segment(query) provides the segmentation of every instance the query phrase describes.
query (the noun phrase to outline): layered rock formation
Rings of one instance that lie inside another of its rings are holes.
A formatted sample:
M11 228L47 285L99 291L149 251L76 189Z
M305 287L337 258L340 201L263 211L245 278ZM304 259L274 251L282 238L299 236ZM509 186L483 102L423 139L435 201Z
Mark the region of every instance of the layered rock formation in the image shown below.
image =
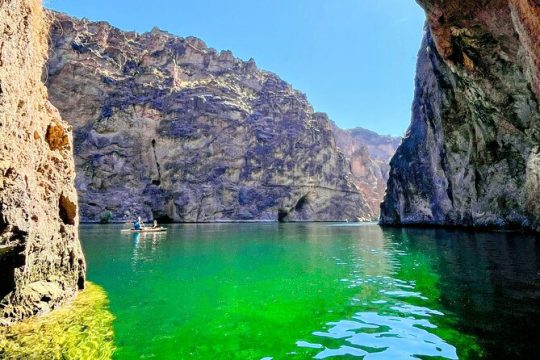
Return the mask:
M539 107L540 3L529 0L489 0L471 2L422 0L421 4L426 10L428 22L424 41L419 55L412 123L407 135L392 161L387 193L382 207L381 222L385 224L426 224L540 229L540 118Z
M77 198L73 182L75 178L70 129L47 99L46 89L40 80L47 50L47 22L39 0L5 0L0 3L0 269L0 325L51 310L73 296L78 288L83 287L85 266L77 234Z
M218 53L194 37L180 38L156 29L142 35L118 30L106 23L75 19L61 14L53 14L52 44L47 77L51 100L74 128L77 178L82 220L87 221L123 221L140 215L147 219L157 218L163 221L196 222L248 220L316 221L369 219L374 215L353 182L346 159L337 149L330 125L325 115L315 113L305 97L275 75L258 69L253 60L245 62L237 59L228 51Z
M338 148L343 152L349 162L353 180L364 196L371 208L374 215L374 219L378 219L380 212L380 206L384 196L390 168L390 161L401 141L399 137L383 136L369 130L360 127L346 130L341 129L332 123L333 130Z

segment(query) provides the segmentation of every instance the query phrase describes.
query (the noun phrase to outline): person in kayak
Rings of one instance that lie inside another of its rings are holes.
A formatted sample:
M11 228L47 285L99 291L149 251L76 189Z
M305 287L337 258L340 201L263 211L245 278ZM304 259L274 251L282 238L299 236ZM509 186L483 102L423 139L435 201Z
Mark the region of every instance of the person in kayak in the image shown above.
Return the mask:
M142 217L138 217L133 223L135 231L136 230L141 230L143 225L141 218Z
M152 228L154 228L154 229L159 227L157 220L154 220Z

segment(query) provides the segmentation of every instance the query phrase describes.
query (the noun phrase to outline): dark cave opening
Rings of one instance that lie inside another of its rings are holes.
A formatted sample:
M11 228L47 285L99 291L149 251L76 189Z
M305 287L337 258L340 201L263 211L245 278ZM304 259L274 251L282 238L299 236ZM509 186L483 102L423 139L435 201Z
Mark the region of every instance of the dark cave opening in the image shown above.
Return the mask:
M75 225L75 219L77 215L77 205L73 202L67 197L62 194L59 199L59 216L64 224L71 225Z
M166 215L154 215L154 219L159 222L157 223L164 224L169 224L174 222L172 218L169 216L165 214Z
M303 196L297 201L297 202L294 209L295 211L299 211L303 210L303 208L307 205L309 201L308 200L308 195L307 194Z
M283 209L279 209L278 212L278 222L285 222L286 217L289 215L289 212Z
M0 299L3 299L6 295L15 290L15 269L24 266L25 261L24 250L24 245L18 244L11 247L0 247L0 274L2 274L0 282Z

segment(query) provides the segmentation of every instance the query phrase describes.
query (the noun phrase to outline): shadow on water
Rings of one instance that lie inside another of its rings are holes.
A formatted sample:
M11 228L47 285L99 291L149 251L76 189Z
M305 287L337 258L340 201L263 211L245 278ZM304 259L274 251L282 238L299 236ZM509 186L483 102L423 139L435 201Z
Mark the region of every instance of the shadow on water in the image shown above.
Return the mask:
M540 352L540 343L537 338L540 332L540 240L536 235L514 233L474 232L453 231L438 229L403 229L384 232L401 239L411 253L421 253L436 259L434 269L439 275L440 302L443 307L455 314L459 331L476 337L478 343L484 350L485 358L526 359Z
M504 233L475 233L437 229L382 229L376 225L306 224L194 224L170 226L166 234L121 235L117 226L82 226L81 235L89 266L89 278L104 287L109 295L111 309L115 316L116 359L151 357L163 359L194 358L260 359L358 357L367 359L442 358L446 359L503 358L528 358L540 349L535 337L539 329L539 243L534 236Z
M382 229L380 244L374 242L376 232L371 233L371 243L367 248L364 241L356 247L357 255L349 257L358 269L351 273L349 278L342 280L359 289L359 293L354 299L365 309L348 319L328 323L326 330L315 332L316 336L335 341L330 343L298 341L298 346L322 349L315 358L324 358L341 355L361 356L368 359L440 357L449 359L460 358L518 358L527 359L540 350L537 337L540 332L540 243L537 236L517 233L468 232L439 229L393 229ZM364 265L371 262L371 268ZM386 269L380 263L387 263Z

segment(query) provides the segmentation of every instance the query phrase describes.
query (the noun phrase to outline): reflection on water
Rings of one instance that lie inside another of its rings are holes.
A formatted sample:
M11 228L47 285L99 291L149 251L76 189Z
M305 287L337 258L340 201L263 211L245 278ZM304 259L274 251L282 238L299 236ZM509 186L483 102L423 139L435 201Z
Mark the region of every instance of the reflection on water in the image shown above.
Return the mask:
M159 245L159 241L166 238L165 233L139 233L137 232L133 233L122 234L126 237L132 237L133 248L132 263L133 271L136 271L136 268L139 262L144 261L147 259L151 261L154 255L157 250Z
M399 235L412 251L428 255L435 259L434 263L436 272L441 277L437 284L440 290L439 303L455 315L457 326L461 332L475 335L485 358L529 359L539 352L540 348L538 337L540 330L540 253L540 242L538 236L515 233L463 232L458 231L409 229L390 232Z
M438 327L428 320L433 315L445 315L439 311L407 304L397 304L389 308L397 314L390 315L379 312L360 312L353 316L353 320L344 320L328 323L332 326L325 332L315 332L314 335L334 339L342 339L354 347L341 345L338 349L326 349L315 357L321 359L338 355L352 355L363 356L367 359L382 359L412 357L414 355L437 356L449 359L457 359L456 347L448 344L441 338L429 332L429 330ZM382 300L374 303L382 304Z
M384 359L409 357L414 359L413 355L436 356L452 359L457 359L456 349L437 336L427 330L437 327L426 319L401 316L380 315L374 312L360 312L353 317L354 321L344 320L329 324L333 326L325 333L315 331L315 335L337 339L346 339L346 342L356 347L342 346L338 349L326 349L315 357L321 359L333 356L350 354L359 356L363 356L367 359Z
M540 246L535 236L499 233L472 233L442 230L382 229L376 225L350 226L319 224L215 224L211 225L173 225L166 234L139 234L121 235L116 226L82 226L81 235L89 267L89 278L108 290L115 321L116 358L205 359L258 359L356 357L367 359L439 358L444 359L504 358L528 358L540 349L536 337L540 330Z

